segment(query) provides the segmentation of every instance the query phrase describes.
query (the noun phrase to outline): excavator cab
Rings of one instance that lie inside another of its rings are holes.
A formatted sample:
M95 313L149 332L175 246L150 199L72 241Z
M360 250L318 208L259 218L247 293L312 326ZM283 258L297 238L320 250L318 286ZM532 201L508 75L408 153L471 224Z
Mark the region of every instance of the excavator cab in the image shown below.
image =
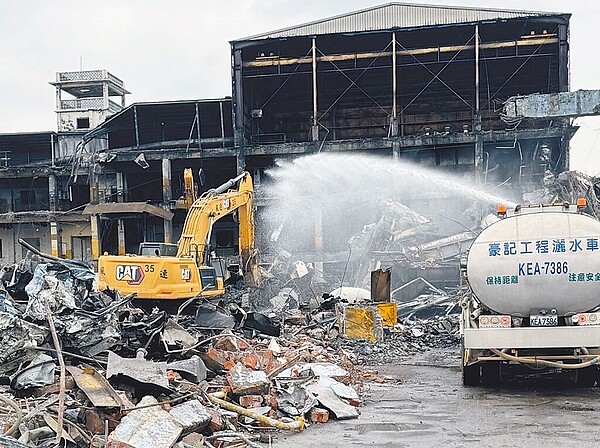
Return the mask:
M141 242L139 247L138 255L143 256L177 256L177 245L172 243L152 242Z

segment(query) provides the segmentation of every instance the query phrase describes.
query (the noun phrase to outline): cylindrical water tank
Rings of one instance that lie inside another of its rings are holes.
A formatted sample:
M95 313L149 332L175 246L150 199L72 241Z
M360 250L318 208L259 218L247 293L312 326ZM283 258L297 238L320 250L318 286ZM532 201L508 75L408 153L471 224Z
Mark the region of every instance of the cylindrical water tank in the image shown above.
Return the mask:
M469 252L467 263L467 278L474 294L484 305L494 312L516 316L529 316L533 309L556 309L558 315L563 316L588 311L600 304L600 222L586 215L563 211L549 212L540 210L540 212L517 214L497 222L484 229L474 242Z

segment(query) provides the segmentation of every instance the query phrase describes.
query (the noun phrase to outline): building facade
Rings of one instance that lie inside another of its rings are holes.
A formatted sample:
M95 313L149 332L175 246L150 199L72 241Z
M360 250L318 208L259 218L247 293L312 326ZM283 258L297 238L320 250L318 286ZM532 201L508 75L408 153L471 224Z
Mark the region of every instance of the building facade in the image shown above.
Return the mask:
M250 171L259 187L265 170L279 158L328 151L370 153L472 177L479 185L509 185L517 195L539 187L546 172L558 173L568 168L569 141L575 130L569 119L511 120L502 114L503 102L515 95L569 91L569 14L541 12L446 7L393 3L232 41L232 97L134 104L126 107L124 83L106 70L60 73L52 84L56 87L58 132L0 136L0 205L5 211L0 218L0 239L13 255L2 254L1 262L15 261L22 256L11 249L16 237L39 238L40 249L61 256L93 260L102 253L133 253L143 240L176 242L187 211L177 201L183 194L182 169L193 168L201 192L217 186L244 170ZM219 221L213 243L225 253L236 253L236 223Z

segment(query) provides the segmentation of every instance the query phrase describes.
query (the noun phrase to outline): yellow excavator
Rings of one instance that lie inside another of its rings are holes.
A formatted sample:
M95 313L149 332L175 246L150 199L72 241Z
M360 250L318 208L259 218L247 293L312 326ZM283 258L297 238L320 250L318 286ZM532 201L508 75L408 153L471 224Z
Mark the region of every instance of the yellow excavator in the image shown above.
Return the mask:
M115 256L111 255L100 255L98 262L98 285L100 290L113 289L124 295L135 293L137 299L181 300L193 298L216 297L224 294L224 267L217 263L218 270L212 264L210 246L212 229L215 222L228 214L238 213L240 265L246 286L257 286L259 273L257 259L257 252L254 246L254 232L253 185L251 176L247 171L215 189L208 191L193 202L189 208L178 245L162 243L141 243L138 255Z

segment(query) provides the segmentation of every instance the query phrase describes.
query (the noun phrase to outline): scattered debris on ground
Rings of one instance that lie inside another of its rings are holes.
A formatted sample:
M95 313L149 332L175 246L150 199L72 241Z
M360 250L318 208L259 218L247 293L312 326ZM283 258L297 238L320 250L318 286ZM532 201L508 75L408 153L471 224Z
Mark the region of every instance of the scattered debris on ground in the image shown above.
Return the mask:
M0 425L0 445L14 447L70 446L99 447L258 447L276 437L277 431L302 431L309 425L359 417L367 382L385 381L366 365L393 361L429 347L453 344L456 340L455 298L421 280L417 297L407 293L409 287L389 291L389 272L381 272L376 301L371 300L371 292L360 288L341 288L319 296L311 292L312 266L287 260L293 282L270 297L268 307L251 307L246 293L233 286L221 301L183 303L176 312L111 292L98 292L94 287L94 272L81 264L33 256L3 270L0 298Z

